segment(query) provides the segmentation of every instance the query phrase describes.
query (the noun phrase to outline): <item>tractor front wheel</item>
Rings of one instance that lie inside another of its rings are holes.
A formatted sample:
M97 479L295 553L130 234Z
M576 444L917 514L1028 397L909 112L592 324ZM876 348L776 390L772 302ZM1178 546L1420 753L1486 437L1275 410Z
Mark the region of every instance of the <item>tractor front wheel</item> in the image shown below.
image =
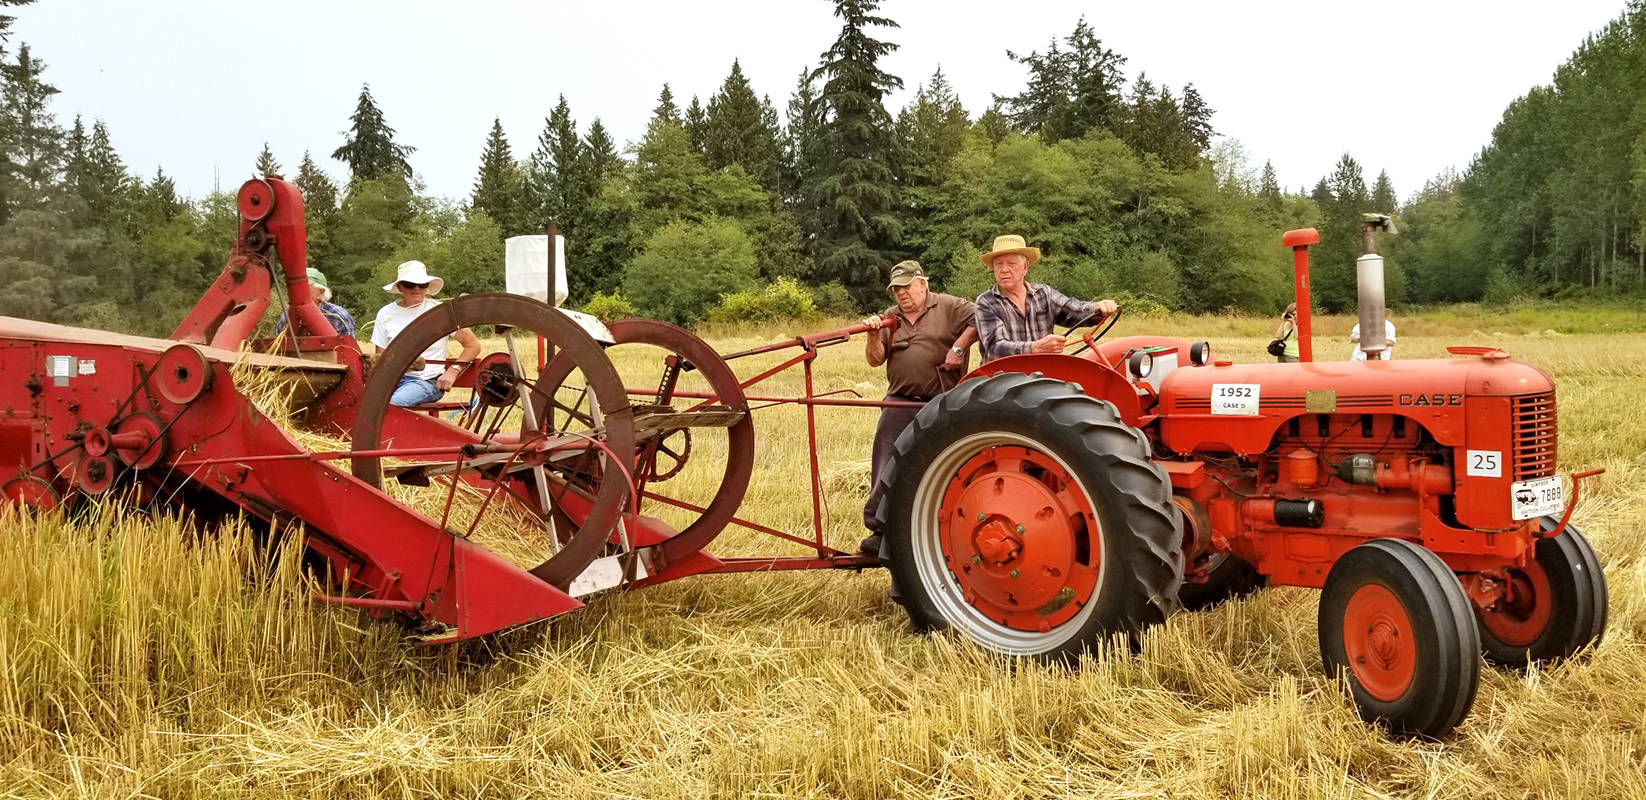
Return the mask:
M1086 395L1070 383L1016 373L965 382L926 406L898 439L895 454L880 478L886 489L880 511L896 593L918 630L953 628L993 652L1066 660L1094 648L1110 634L1137 635L1173 612L1181 579L1182 516L1170 499L1170 480L1150 459L1147 439L1120 420L1113 405Z
M1509 568L1508 596L1487 610L1477 610L1483 654L1493 664L1513 668L1523 667L1535 661L1566 659L1602 638L1608 615L1608 599L1605 579L1597 555L1577 526L1569 525L1558 537L1537 539L1533 553L1524 568ZM1545 533L1558 526L1558 521L1548 516L1539 521Z
M1317 626L1323 662L1328 674L1345 676L1361 716L1398 734L1430 738L1446 735L1462 720L1472 705L1479 683L1479 639L1468 599L1458 579L1437 555L1415 544L1399 539L1376 539L1354 548L1335 562L1322 588Z

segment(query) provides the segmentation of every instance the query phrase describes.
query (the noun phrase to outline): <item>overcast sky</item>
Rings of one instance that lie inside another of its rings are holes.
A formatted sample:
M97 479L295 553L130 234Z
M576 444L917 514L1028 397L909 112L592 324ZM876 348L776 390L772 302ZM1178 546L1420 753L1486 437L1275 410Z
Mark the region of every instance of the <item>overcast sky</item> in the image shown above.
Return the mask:
M500 117L518 158L529 153L558 94L564 94L582 128L599 115L620 144L640 137L662 83L669 82L683 107L694 93L707 101L737 57L757 92L770 95L781 112L802 69L814 65L840 29L828 0L619 0L607 2L287 0L259 3L236 0L40 0L16 10L11 47L26 41L48 66L46 79L61 90L53 109L65 127L76 114L104 120L129 168L146 177L162 166L190 196L239 184L266 140L291 175L306 149L336 178L347 171L328 156L340 144L362 82L368 83L400 141L417 148L411 163L435 195L467 197L493 116ZM1445 167L1465 168L1511 100L1550 76L1584 38L1623 11L1623 0L1513 2L1272 0L1268 2L1120 2L1049 0L983 3L885 0L881 12L902 26L874 34L901 46L882 63L907 85L887 102L893 113L940 64L974 117L998 94L1019 92L1026 74L1004 51L1028 52L1070 32L1083 13L1106 45L1125 56L1128 82L1140 71L1177 89L1192 81L1215 110L1216 130L1243 143L1256 167L1271 159L1287 189L1311 185L1347 150L1367 168L1367 181L1386 168L1403 198Z

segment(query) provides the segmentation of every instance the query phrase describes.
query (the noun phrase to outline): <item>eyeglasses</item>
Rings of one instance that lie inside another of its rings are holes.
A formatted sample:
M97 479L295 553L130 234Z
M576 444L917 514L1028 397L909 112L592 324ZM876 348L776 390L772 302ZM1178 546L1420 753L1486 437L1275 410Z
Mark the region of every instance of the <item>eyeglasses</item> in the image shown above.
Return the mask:
M426 282L424 283L415 283L403 281L397 282L397 287L403 290L411 290L415 289L420 290L426 290L430 284Z

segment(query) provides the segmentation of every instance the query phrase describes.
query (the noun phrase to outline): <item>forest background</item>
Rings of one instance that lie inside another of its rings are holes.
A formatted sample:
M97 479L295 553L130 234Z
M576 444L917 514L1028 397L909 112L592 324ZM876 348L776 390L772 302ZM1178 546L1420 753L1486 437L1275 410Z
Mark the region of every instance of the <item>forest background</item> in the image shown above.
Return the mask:
M1323 232L1314 260L1315 303L1330 313L1351 308L1358 218L1365 211L1395 212L1402 235L1388 242L1389 295L1395 303L1512 302L1526 298L1612 302L1646 294L1646 2L1631 0L1614 21L1584 40L1551 79L1515 100L1463 174L1445 171L1402 200L1384 171L1375 176L1348 152L1311 187L1281 187L1272 169L1215 129L1213 106L1193 86L1158 86L1083 20L1040 50L1009 54L1028 76L1020 91L981 109L964 109L941 69L920 80L911 102L894 112L883 100L904 81L878 66L895 45L897 25L870 0L834 0L841 30L832 47L799 70L793 93L780 104L754 93L735 58L716 92L687 100L662 84L644 137L619 147L596 116L581 125L562 97L529 149L511 145L499 121L475 120L481 149L472 194L460 199L430 196L417 176L415 147L399 140L366 85L339 141L314 145L347 167L347 175L329 175L311 152L247 154L247 173L287 175L304 191L311 263L327 272L337 301L368 319L398 261L420 258L459 292L503 289L503 239L557 223L568 239L571 304L610 318L638 313L685 323L822 313L848 315L884 304L884 275L898 259L918 258L941 289L970 297L991 282L976 256L998 233L1021 232L1047 253L1034 278L1077 296L1117 298L1132 311L1273 313L1290 298L1289 257L1278 244L1282 230L1314 226ZM183 198L162 169L147 178L129 174L103 121L55 118L48 65L0 18L0 314L165 336L221 270L236 230L233 190Z

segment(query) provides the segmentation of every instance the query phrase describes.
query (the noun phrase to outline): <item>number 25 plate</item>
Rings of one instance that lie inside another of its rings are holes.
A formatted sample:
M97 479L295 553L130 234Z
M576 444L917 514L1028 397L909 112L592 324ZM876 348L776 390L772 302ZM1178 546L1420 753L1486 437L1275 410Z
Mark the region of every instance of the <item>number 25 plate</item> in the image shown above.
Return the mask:
M1563 487L1559 475L1550 477L1511 483L1511 503L1513 519L1518 521L1559 514L1564 509L1564 496Z

